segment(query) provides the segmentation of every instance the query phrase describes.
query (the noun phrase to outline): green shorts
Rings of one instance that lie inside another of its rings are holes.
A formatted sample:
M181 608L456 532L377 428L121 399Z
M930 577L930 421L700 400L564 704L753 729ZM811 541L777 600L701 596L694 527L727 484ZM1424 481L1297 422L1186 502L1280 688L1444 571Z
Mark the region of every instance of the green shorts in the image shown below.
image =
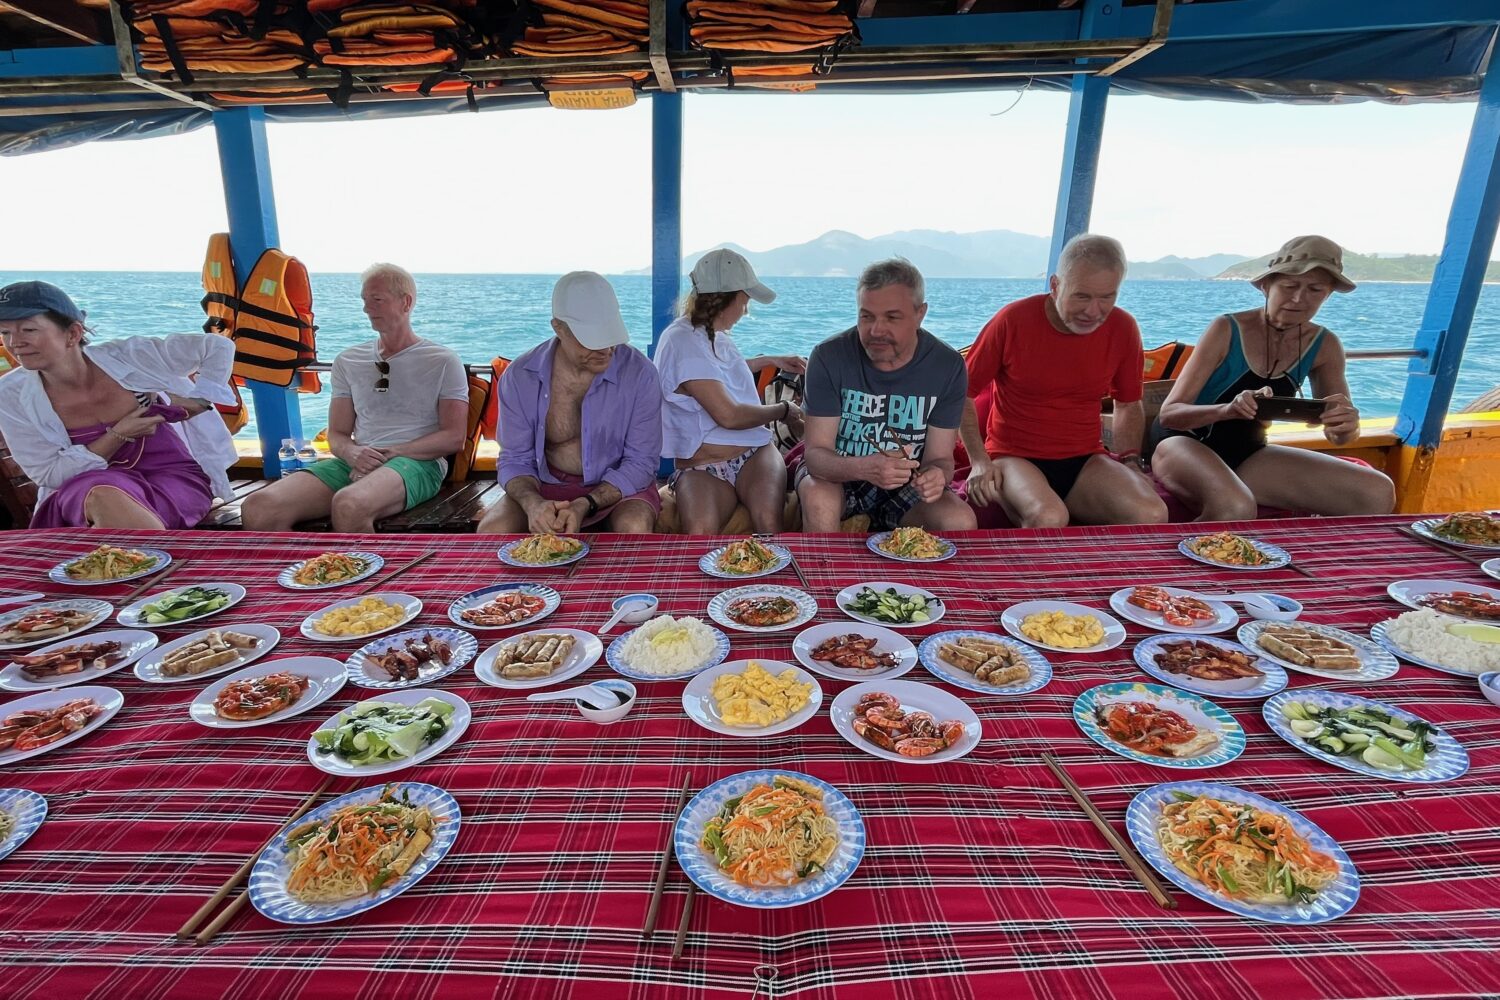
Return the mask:
M400 456L388 460L383 467L395 471L405 483L406 509L410 509L430 499L438 493L444 477L442 465L438 460L418 460ZM340 458L322 459L303 471L311 473L336 493L351 484L351 467Z

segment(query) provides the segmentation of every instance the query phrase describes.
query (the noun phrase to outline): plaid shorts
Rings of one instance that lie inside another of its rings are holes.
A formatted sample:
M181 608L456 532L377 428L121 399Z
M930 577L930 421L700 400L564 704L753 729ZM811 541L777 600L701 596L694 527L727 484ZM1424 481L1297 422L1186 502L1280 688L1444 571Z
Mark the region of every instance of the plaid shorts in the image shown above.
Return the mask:
M896 490L885 490L865 481L851 481L843 483L843 508L841 520L863 513L870 517L870 531L886 531L899 527L903 517L920 502L920 496L910 482Z

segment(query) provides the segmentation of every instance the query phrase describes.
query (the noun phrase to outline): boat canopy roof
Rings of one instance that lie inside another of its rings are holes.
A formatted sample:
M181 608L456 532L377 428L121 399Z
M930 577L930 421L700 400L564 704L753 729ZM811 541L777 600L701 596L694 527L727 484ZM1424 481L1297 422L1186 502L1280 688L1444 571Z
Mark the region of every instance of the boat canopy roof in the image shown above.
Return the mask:
M310 18L305 0L290 5L304 14L287 49L303 53L302 64L258 73L253 63L193 71L191 59L152 62L150 46L161 46L153 11L204 10L205 0L140 0L111 8L96 0L0 0L0 153L16 155L91 141L175 134L208 125L216 108L263 104L268 121L280 122L407 116L559 104L564 93L613 91L617 106L641 92L676 89L728 93L782 91L902 93L1032 87L1068 90L1078 73L1109 76L1111 92L1176 98L1297 103L1456 101L1475 99L1497 40L1500 1L1477 0L1201 0L1195 3L1076 0L947 0L943 2L844 2L831 14L847 13L853 29L824 44L791 54L717 48L699 36L694 3L639 0L643 27L624 52L523 55L516 50L534 29L553 33L547 0L429 0L464 21L459 42L442 36L429 63L349 65L327 41L329 29L369 0L313 0ZM256 29L241 14L215 23L230 38L244 24L246 45ZM225 8L254 11L257 0L221 0Z

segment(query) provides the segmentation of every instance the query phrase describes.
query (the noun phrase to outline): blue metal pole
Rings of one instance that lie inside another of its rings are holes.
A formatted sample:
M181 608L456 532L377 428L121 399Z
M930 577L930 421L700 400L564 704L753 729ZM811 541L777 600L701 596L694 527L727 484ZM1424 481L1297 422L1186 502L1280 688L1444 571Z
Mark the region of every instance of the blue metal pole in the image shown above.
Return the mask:
M682 126L682 96L680 92L671 93L657 92L652 95L652 281L651 337L648 353L653 356L659 334L672 320L681 285L682 265L681 230Z
M213 113L237 282L242 285L263 251L280 245L263 108L247 107ZM262 453L264 476L269 479L280 477L277 455L282 439L302 437L300 408L294 390L252 380L249 384L253 400L255 420Z
M1427 353L1410 363L1407 384L1395 430L1407 446L1432 449L1440 443L1444 423L1500 220L1500 59L1492 59L1479 98L1449 217L1442 254L1435 269L1415 347Z
M1102 143L1106 105L1110 84L1108 78L1080 74L1073 77L1063 158L1048 259L1047 275L1055 273L1061 250L1070 238L1088 230ZM1122 1L1086 0L1079 28L1080 39L1111 37L1120 25Z

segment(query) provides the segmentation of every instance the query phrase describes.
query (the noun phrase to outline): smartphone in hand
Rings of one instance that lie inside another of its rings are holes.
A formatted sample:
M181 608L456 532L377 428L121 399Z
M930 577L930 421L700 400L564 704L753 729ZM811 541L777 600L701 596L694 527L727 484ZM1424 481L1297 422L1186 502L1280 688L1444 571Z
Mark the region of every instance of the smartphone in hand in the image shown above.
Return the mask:
M1312 424L1321 423L1322 414L1326 404L1326 400L1271 396L1258 398L1256 419L1266 421L1285 421Z

